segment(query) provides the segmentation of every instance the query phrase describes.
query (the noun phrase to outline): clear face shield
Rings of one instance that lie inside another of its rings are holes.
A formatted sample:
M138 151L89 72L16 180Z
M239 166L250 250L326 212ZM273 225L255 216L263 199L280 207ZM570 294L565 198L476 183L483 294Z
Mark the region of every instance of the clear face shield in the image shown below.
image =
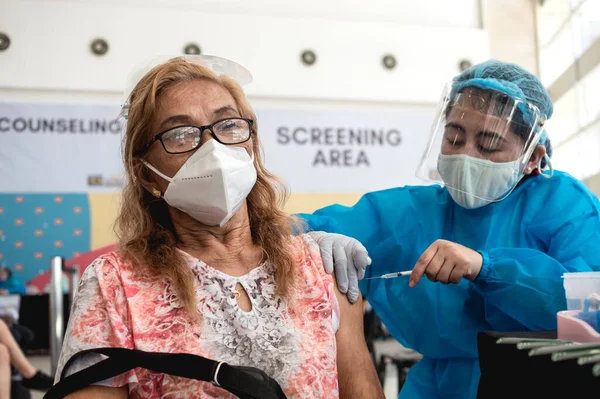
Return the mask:
M159 55L147 59L134 66L127 79L123 95L122 106L122 115L127 119L129 104L129 99L133 90L140 80L151 70L155 67L175 58L182 58L189 62L208 68L218 76L225 75L231 78L240 86L244 86L252 82L253 78L250 72L241 65L233 61L220 57L209 55Z
M467 208L475 208L506 198L516 186L523 176L523 172L542 134L544 121L537 107L524 101L516 99L498 91L470 86L459 91L451 84L445 88L439 110L433 125L430 139L416 175L425 180L445 185L456 202Z

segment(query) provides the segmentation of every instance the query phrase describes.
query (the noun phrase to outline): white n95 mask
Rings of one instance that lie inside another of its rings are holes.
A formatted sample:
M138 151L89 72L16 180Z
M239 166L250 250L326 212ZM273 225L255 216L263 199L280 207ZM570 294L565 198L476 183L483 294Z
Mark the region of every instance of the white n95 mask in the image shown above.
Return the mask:
M490 203L504 199L516 185L520 175L519 161L498 163L465 155L446 155L440 154L438 161L438 171L454 201L461 206L468 209L480 208Z
M256 183L257 173L252 160L245 148L220 144L217 140L211 139L200 147L182 166L172 178L165 175L147 162L143 161L147 167L169 182L163 198L169 205L186 213L201 223L212 226L223 226L237 211Z

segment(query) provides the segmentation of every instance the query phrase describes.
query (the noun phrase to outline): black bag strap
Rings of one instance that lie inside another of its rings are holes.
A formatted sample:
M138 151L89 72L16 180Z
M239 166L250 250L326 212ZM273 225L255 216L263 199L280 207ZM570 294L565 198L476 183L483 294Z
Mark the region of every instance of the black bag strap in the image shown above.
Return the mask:
M260 370L252 367L233 366L195 355L174 353L157 353L121 348L99 348L80 352L70 358L63 369L60 381L45 394L44 399L61 399L73 392L95 383L121 374L137 367L141 367L156 372L213 383L242 399L287 399L278 383ZM64 372L74 360L88 353L97 353L107 356L107 358L87 368L64 378Z

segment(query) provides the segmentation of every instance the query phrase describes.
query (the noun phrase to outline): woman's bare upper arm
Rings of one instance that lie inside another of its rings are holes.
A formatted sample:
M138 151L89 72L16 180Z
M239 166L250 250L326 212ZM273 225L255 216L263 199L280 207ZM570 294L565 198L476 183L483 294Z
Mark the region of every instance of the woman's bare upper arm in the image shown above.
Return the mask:
M66 399L128 399L128 391L127 387L119 387L119 388L99 386L89 386L73 393L67 396Z
M336 334L338 375L340 398L375 399L384 399L383 391L372 360L367 348L364 335L363 320L363 306L362 295L354 305L349 302L345 295L339 292L336 284L335 291L340 309L340 326Z
M336 284L334 289L337 300L339 304L340 314L340 325L336 335L336 339L338 348L348 346L348 349L355 347L364 347L367 351L364 335L364 330L363 325L364 321L363 314L363 300L361 294L355 304L351 304L345 295L340 292Z

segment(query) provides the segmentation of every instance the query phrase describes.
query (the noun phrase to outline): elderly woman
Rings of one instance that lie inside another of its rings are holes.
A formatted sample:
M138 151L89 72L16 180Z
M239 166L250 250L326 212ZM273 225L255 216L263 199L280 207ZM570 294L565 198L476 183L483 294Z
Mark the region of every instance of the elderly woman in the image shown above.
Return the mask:
M256 118L240 86L230 76L216 74L202 58L175 58L153 68L137 83L130 96L123 155L127 177L118 224L120 251L100 257L83 274L70 319L57 376L68 375L99 361L99 355L89 355L69 364L64 373L62 369L71 356L88 348L119 347L154 352L189 353L232 364L259 368L279 383L288 398L384 397L363 337L362 305L352 305L337 290L332 277L324 272L318 246L307 236L295 236L296 222L280 208L282 189L275 177L266 170L261 159ZM154 398L174 397L197 398L232 398L231 394L212 384L137 369L73 393L72 398Z

